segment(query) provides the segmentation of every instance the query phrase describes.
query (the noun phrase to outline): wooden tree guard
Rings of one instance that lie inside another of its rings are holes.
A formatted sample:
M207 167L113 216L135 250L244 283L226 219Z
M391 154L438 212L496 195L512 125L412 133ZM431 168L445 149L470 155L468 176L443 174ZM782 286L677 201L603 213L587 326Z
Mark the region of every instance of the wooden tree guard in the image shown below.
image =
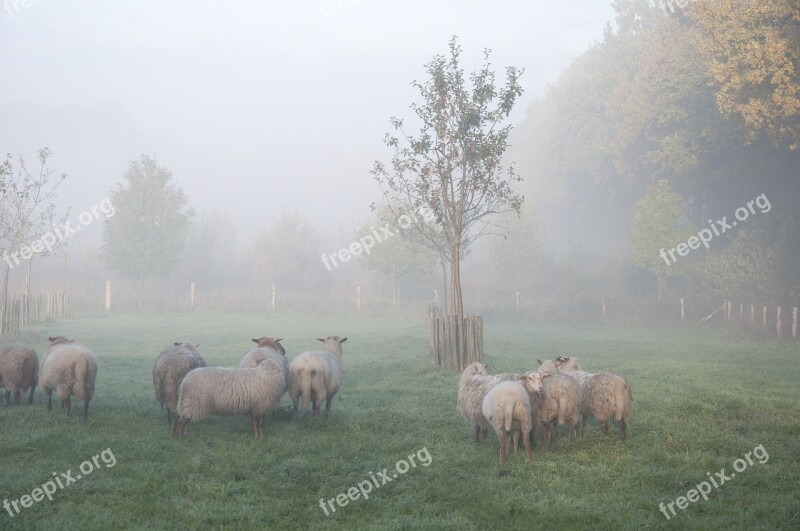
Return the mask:
M465 364L483 360L483 319L479 316L469 316L461 318L449 316L431 317L431 345L435 367L460 371Z

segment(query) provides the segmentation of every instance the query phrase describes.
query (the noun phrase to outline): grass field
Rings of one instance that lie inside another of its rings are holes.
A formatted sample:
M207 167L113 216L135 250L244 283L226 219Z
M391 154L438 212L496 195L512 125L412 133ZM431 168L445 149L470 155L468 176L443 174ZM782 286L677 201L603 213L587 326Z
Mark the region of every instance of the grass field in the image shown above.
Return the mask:
M799 529L800 521L800 343L757 342L688 327L673 331L592 327L545 328L512 323L486 323L487 360L493 373L536 368L536 359L564 354L580 356L587 371L610 369L628 376L636 405L627 442L602 435L595 421L590 422L586 437L569 446L561 437L548 453L536 446L530 464L521 455L500 466L495 435L476 445L471 429L455 410L458 374L431 368L426 322L390 319L159 315L91 315L32 329L43 337L61 334L91 346L99 358L97 389L86 423L76 413L82 404L73 402L73 417L67 418L56 408L48 415L41 390L37 389L33 406L0 407L0 501L18 499L61 473L79 474L80 465L108 448L116 462L98 460L93 472L16 514L0 513L0 529L296 529L319 528L372 529ZM247 417L217 417L189 426L188 440L173 439L164 415L155 403L151 380L152 361L163 348L177 340L197 341L208 365L234 366L256 336L281 335L289 358L318 344L313 337L338 334L350 338L344 345L345 380L329 420L291 422L291 401L285 395L281 410L265 423L265 438L254 440ZM668 504L723 468L730 478L736 460L761 444L769 457L764 464L756 460L712 492L667 520L658 503ZM412 453L418 465L378 488L328 515L318 506L386 469L390 477ZM47 342L43 339L29 342L42 357Z

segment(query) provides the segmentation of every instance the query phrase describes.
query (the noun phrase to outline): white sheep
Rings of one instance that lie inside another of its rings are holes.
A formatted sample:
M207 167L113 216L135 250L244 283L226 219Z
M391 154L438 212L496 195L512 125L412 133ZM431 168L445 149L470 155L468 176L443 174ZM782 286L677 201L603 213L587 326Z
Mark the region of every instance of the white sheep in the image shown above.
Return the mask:
M21 393L30 390L28 403L32 405L35 388L37 384L39 361L35 350L21 345L5 345L0 348L0 387L5 387L5 394L6 406L10 407L10 397L13 392L15 399L15 404L19 404Z
M41 363L39 374L39 386L47 396L47 407L48 411L52 410L52 393L55 389L67 415L71 413L71 395L84 401L83 418L87 419L89 403L94 395L97 370L97 360L95 355L88 347L78 344L61 336L49 338L50 344Z
M514 452L516 456L518 449L518 431L522 432L525 451L527 461L531 459L530 433L532 429L532 421L530 397L526 387L519 381L503 381L492 387L485 396L482 405L482 411L484 416L497 433L501 464L505 462L509 447L511 431L514 431Z
M316 338L324 344L323 351L304 352L296 357L289 366L290 380L290 395L293 401L293 419L297 420L298 412L298 404L302 398L303 408L307 410L311 401L313 416L319 417L322 400L326 401L326 417L330 414L331 404L333 398L340 388L343 376L342 363L342 349L341 344L348 339L337 336L330 336L324 339Z
M574 376L580 382L583 396L581 411L582 417L580 433L583 437L588 417L593 416L599 421L604 435L608 436L608 422L610 418L615 418L619 427L621 439L626 439L628 422L632 411L633 401L630 385L624 377L610 372L605 372L593 374L583 371L578 358L571 358L561 356L554 361L560 371Z
M252 342L256 343L256 347L244 354L240 361L238 368L252 368L256 366L260 360L271 359L282 369L284 376L286 389L289 389L289 366L284 347L280 344L281 338L262 337L257 339L252 339Z
M485 438L488 430L493 428L484 415L482 409L483 401L489 390L502 381L518 380L520 375L506 373L497 375L488 375L488 365L478 362L473 362L465 367L460 377L457 400L457 408L462 417L474 426L475 442L479 442L481 437Z
M273 412L278 406L285 389L284 379L281 368L273 360L263 360L257 363L257 367L248 369L213 367L198 368L189 372L183 380L180 387L177 415L172 436L186 437L188 423L202 420L210 415L249 415L256 439L262 436L265 416Z
M581 425L580 413L581 415L582 396L580 384L576 379L567 374L556 372L555 365L552 361L548 360L549 363L540 361L540 366L536 371L545 377L542 392L531 396L534 428L543 428L544 434L544 449L548 448L554 440L555 427L566 424L568 428L568 440L572 441L576 427Z
M166 406L167 418L168 423L171 424L171 412L176 411L180 384L188 372L196 368L204 367L207 365L196 348L200 345L193 345L187 342L177 342L161 352L154 362L152 372L154 389L157 402L163 407Z

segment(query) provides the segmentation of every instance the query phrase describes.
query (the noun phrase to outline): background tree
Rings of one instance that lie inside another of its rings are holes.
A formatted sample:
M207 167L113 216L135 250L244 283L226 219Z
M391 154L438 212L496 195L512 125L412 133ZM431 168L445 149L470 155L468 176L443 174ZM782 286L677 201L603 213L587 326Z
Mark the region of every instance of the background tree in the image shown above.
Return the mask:
M246 262L253 265L251 272L256 283L264 289L268 289L273 284L280 289L294 289L308 293L319 284L324 267L320 262L320 237L314 226L298 214L285 213L276 223L266 230L262 230L255 234L246 253Z
M687 239L689 230L678 228L677 224L682 212L681 197L670 189L668 181L662 179L653 184L642 199L636 203L633 225L629 238L631 253L631 261L634 265L647 269L655 276L658 289L658 299L661 299L666 287L667 278L675 274L679 266L667 255L666 261L660 254L661 249L668 251Z
M432 241L426 233L419 234L437 252L448 255L451 270L450 311L452 315L463 316L460 268L463 253L474 240L493 230L492 220L495 215L519 210L524 198L511 189L512 182L519 181L511 166L504 168L502 159L511 125L501 126L522 91L518 81L522 72L514 67L507 67L505 85L501 88L495 87L495 75L489 62L489 49L485 50L483 67L469 76L470 88L460 63L461 49L454 36L449 43L449 57L437 54L425 68L430 77L425 83L413 82L422 97L421 104L412 103L411 107L420 123L419 135L407 133L402 119L392 118L391 122L399 136L388 133L384 143L395 150L389 171L381 161L375 161L372 173L381 186L388 206L411 212L423 207L432 211L441 230Z
M536 280L536 272L544 241L544 233L537 216L535 206L528 201L522 208L519 215L511 212L500 217L500 225L505 228L507 235L502 238L493 238L487 246L488 257L495 279L495 285L499 287L505 286L510 293L519 290L526 292L528 296L532 293Z
M128 185L121 185L109 195L116 214L104 220L103 245L104 257L110 269L122 275L140 280L140 307L143 303L145 280L151 277L163 277L169 275L182 259L182 254L194 211L188 205L188 198L172 180L172 173L148 155L142 154L138 160L131 161L123 177Z
M364 269L373 271L389 279L392 285L393 303L396 309L399 299L400 283L406 281L420 281L428 278L437 259L436 253L429 248L402 233L400 228L396 225L389 225L395 234L393 237L384 239L373 246L368 255L365 251L358 255L359 262ZM378 217L376 223L362 226L354 235L354 241L358 241L363 238L374 237L375 227L384 224L383 217Z
M0 165L0 246L3 252L3 283L0 313L0 333L7 334L8 284L11 266L15 267L25 260L30 260L34 254L24 252L23 248L37 252L43 252L42 242L38 239L51 229L49 222L53 217L55 205L51 202L66 175L53 179L53 171L47 167L47 162L52 153L47 147L38 151L37 158L39 165L38 171L31 175L24 159L20 154L15 161L9 154Z
M720 111L740 116L751 132L750 139L762 131L794 151L800 143L800 3L796 0L724 0L712 2L695 2L688 11L697 28L696 34L699 51L708 63L708 71L717 83L716 101Z

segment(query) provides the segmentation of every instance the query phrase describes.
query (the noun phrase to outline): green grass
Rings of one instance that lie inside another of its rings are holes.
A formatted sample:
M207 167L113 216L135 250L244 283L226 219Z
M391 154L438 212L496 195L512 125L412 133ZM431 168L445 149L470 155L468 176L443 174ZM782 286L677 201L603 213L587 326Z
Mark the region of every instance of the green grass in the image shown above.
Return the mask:
M99 358L97 389L87 420L46 412L42 392L37 390L33 407L0 408L0 499L17 499L52 478L52 472L78 472L79 464L110 447L117 465L100 469L13 516L0 512L0 529L295 529L318 528L377 529L670 529L800 529L800 343L757 342L690 327L673 330L580 327L544 328L512 323L486 323L487 360L493 373L536 368L536 359L564 354L580 356L587 370L612 370L628 376L636 403L628 441L602 436L596 423L591 421L585 438L569 446L561 437L551 452L536 447L530 464L521 455L500 466L495 435L476 445L471 430L455 409L458 374L431 368L426 323L406 320L161 314L89 316L33 329L42 336L62 334L91 346ZM208 365L234 366L256 336L282 335L289 357L316 346L314 336L345 334L345 380L329 420L291 422L291 401L284 396L281 410L265 423L265 438L255 440L246 417L215 417L189 427L188 440L174 440L162 412L155 403L151 380L152 361L163 348L177 340L197 341ZM698 500L668 522L659 509L724 467L729 476L735 460L762 443L770 457L766 464L755 463L716 490L708 501ZM430 467L419 466L326 517L318 504L320 498L331 499L380 471L426 447L431 455ZM47 343L43 339L30 342L41 356Z

